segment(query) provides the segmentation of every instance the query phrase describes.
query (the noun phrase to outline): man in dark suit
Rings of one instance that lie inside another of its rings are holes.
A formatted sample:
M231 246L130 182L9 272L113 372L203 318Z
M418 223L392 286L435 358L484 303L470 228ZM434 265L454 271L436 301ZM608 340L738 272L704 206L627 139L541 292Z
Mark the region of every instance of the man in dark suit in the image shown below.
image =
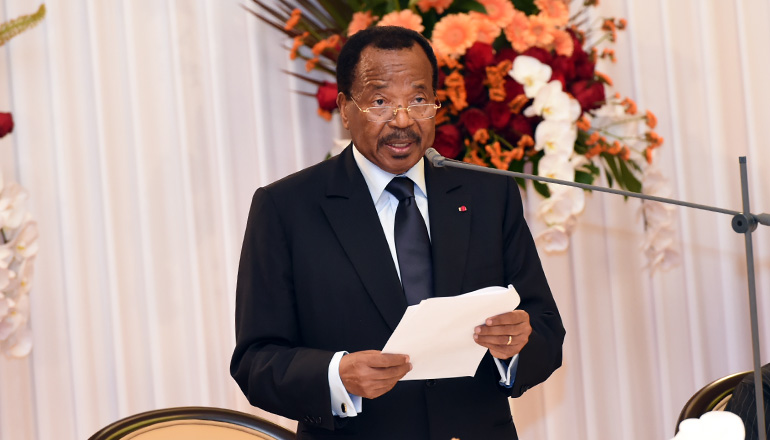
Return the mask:
M745 440L755 440L759 438L757 416L757 412L754 373L752 371L737 385L724 410L737 414L743 421L746 432ZM764 409L766 429L766 437L770 439L770 364L765 364L761 369L762 384L764 403Z
M352 135L353 144L338 156L262 188L255 192L245 234L238 277L236 313L236 344L230 371L253 406L298 420L298 439L348 438L353 439L516 439L508 399L545 380L560 365L564 330L523 214L519 191L514 179L462 170L432 167L422 156L434 139L437 79L436 59L428 42L417 33L400 28L379 27L362 31L350 38L339 55L337 70L340 116ZM490 318L467 335L489 350L474 377L419 381L398 381L412 368L406 355L380 353L408 306L427 296L452 296L489 286L515 286L521 298L519 309ZM406 182L406 196L393 184Z

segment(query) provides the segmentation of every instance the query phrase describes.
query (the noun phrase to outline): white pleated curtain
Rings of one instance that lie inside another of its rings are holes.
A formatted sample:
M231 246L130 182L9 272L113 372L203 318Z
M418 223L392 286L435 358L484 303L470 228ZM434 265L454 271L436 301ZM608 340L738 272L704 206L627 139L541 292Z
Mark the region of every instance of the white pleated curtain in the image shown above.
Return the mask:
M309 88L280 70L301 71L303 66L289 62L282 37L244 11L245 0L52 0L44 23L0 49L0 111L14 111L16 130L0 142L0 166L6 177L18 180L30 192L29 206L40 224L40 250L31 297L34 349L28 359L0 359L0 439L83 439L113 420L147 410L172 406L205 405L254 412L228 375L228 364L233 343L234 286L242 235L253 190L322 159L333 144L336 128L317 117L315 101L292 92ZM564 365L546 384L513 401L514 416L522 439L667 439L673 436L674 422L687 397L712 379L751 367L743 238L731 231L729 216L678 209L677 223L682 266L650 277L639 249L643 238L638 202L593 193L567 253L541 256L567 328ZM747 155L754 211L770 211L770 147L764 129L770 119L770 59L765 55L770 44L770 6L765 0L604 0L600 14L626 17L630 24L617 46L619 63L602 67L615 81L616 89L657 113L665 143L657 158L671 181L675 198L736 209L741 207L737 156ZM770 278L770 228L760 228L754 236L763 359L767 363ZM39 3L29 0L2 0L0 20L35 11ZM531 192L524 201L533 215L539 198ZM529 214L534 233L544 228Z

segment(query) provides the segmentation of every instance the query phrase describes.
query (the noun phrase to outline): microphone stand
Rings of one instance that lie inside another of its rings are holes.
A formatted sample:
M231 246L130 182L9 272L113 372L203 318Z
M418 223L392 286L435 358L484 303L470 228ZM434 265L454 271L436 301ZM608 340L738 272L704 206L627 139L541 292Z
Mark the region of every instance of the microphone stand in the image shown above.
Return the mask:
M750 209L746 157L739 157L739 162L741 177L743 212L735 211L716 207L610 188L510 171L485 167L451 159L444 157L433 148L428 148L425 153L425 157L436 167L452 167L508 176L543 182L575 187L594 191L615 194L635 198L682 206L697 209L732 215L732 228L736 233L744 234L747 265L749 303L751 327L755 391L759 440L767 440L764 412L764 401L762 391L762 385L756 292L754 266L752 234L759 224L770 226L770 213L752 214Z

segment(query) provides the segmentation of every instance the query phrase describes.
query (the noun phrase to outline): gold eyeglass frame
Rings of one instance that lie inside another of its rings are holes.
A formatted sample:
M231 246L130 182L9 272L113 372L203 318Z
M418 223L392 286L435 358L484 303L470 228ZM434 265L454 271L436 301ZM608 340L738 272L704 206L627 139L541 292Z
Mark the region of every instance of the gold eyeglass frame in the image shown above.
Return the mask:
M362 113L370 113L371 108L389 108L393 110L393 115L391 119L385 120L371 120L367 114L367 120L370 122L383 122L381 123L389 122L396 119L398 110L406 110L407 116L414 120L425 120L435 118L436 114L432 116L424 118L416 118L412 117L410 113L412 108L418 106L422 107L433 106L437 111L441 106L441 102L439 101L432 103L424 104L420 104L410 105L406 107L401 106L395 107L391 106L379 107L369 107L363 110L352 97L350 99Z

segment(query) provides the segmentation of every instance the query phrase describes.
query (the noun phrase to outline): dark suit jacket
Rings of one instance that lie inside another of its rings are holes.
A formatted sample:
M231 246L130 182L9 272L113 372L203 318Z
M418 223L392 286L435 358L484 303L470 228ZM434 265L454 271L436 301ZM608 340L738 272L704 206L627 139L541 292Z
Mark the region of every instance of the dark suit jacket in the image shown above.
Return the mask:
M356 417L342 419L331 415L327 369L334 352L381 349L397 325L407 306L390 251L366 183L356 164L350 146L342 154L255 191L247 224L238 274L236 309L236 343L230 372L253 405L299 421L298 439L348 438L355 439L512 439L516 438L507 397L515 397L544 380L561 364L564 329L523 214L519 190L513 179L457 169L437 168L425 163L436 296L456 295L492 285L514 285L521 297L520 308L529 312L533 333L521 353L514 386L510 390L498 385L499 375L488 353L474 377L400 382L384 396L363 402L363 412Z
M752 371L737 385L731 397L726 406L725 410L730 411L738 415L743 420L746 433L745 440L754 440L759 439L757 419L757 408L756 406L754 373ZM770 363L762 366L761 373L763 384L764 408L766 431L766 437L770 439Z

